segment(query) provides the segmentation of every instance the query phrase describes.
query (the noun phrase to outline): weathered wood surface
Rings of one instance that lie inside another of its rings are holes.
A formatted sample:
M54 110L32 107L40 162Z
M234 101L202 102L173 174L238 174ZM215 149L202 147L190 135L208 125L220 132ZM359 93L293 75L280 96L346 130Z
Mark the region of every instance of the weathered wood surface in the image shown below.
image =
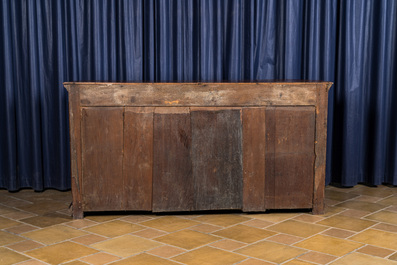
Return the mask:
M82 187L81 178L82 174L81 157L81 116L80 99L78 90L70 90L69 93L69 117L70 137L71 171L71 184L73 201L72 203L73 217L77 219L82 219L84 215L83 211L82 198Z
M190 152L191 146L191 129L189 108L155 108L154 121L153 180L153 204L152 208L154 212L173 211L188 211L193 209L194 194L193 190L192 165Z
M265 153L266 126L265 117L265 110L264 106L259 108L243 108L242 116L243 124L243 170L244 168L243 177L244 184L243 193L243 211L265 211Z
M265 202L267 209L289 209L312 208L313 199L314 153L315 125L315 111L314 107L272 107L266 109L266 126L267 130L266 145L266 155Z
M315 157L316 155L315 164L314 189L313 194L313 214L324 214L324 193L325 181L326 159L327 131L327 121L328 99L328 91L331 85L330 83L323 83L321 84L317 84L317 93L316 112L316 124L315 147Z
M276 166L275 164L276 162L275 156L276 152L276 139L277 135L276 126L276 116L275 107L267 107L265 111L265 124L266 128L265 149L265 175L264 180L265 184L264 195L265 199L264 203L266 209L275 209L276 184L275 172Z
M119 107L117 108L83 108L82 111L82 172L82 194L84 203L83 208L87 211L122 210L123 192L122 193L123 181L122 169L123 155L123 108Z
M191 113L192 143L191 154L193 173L195 210L230 209L242 209L242 150L241 109L196 109L192 108Z
M129 107L125 109L124 118L124 145L123 168L123 175L124 185L119 189L124 191L124 210L144 210L148 211L152 210L152 197L153 141L153 113L154 109L149 107L145 108L139 108Z
M327 94L332 82L277 82L273 83L156 83L65 83L69 95L73 213L74 218L83 218L83 211L123 210L182 211L200 209L242 209L246 211L258 211L277 208L312 208L314 214L321 214L324 210L325 159L326 151ZM235 111L239 112L240 125L218 124L213 128L208 124L228 113L227 123L233 123L237 118ZM234 191L228 194L226 189L220 192L213 187L223 188L228 185L221 181L236 179L240 175L236 186L227 188ZM240 130L240 138L222 134L222 129L234 131ZM215 198L217 193L221 198L230 196L231 205L225 205ZM236 167L234 150L239 146L240 166ZM219 184L204 191L205 183ZM220 159L210 160L212 156ZM217 150L224 150L221 155Z
M296 84L272 83L244 83L240 84L228 83L188 84L181 83L177 84L144 83L136 84L83 84L79 85L82 106L253 106L276 105L314 105L316 102L316 83L307 83L304 88L300 85Z

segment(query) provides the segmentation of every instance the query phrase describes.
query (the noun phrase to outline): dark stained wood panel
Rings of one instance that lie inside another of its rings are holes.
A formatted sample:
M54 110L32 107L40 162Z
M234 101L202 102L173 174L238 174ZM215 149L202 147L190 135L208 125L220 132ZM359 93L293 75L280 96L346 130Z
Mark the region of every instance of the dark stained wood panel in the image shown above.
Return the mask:
M266 198L266 208L270 209L297 208L311 208L313 201L313 183L314 169L315 109L312 107L278 107L274 108L268 108L266 115L267 136L266 141L266 164L274 165L266 168L265 194Z
M282 208L286 209L311 208L314 214L324 213L324 198L327 114L327 94L332 82L305 82L220 83L63 83L69 94L69 110L71 150L71 172L74 218L83 218L83 212L109 210L150 210L150 199L154 207L153 211L186 211L198 209L241 209L251 211ZM194 128L201 126L203 121L197 122L196 118L217 119L226 113L240 111L240 145L240 169L234 159L235 140L230 146L219 144L236 137L227 133L234 130L235 115L230 115L231 126L223 124L215 129L203 126L200 130L209 134L191 132L191 120ZM227 206L219 201L230 195L231 199ZM203 112L194 119L188 111ZM241 174L238 182L228 182L236 176L232 174ZM224 181L238 186L224 188ZM202 145L191 138L202 137ZM150 159L152 155L152 176L150 172ZM213 197L215 193L220 194L220 200ZM210 184L206 192L204 182ZM219 137L218 132L223 130L224 135ZM202 156L203 149L209 150ZM208 140L213 142L214 150ZM219 154L218 149L226 151ZM198 186L199 194L195 193Z
M327 120L328 98L328 91L330 87L330 83L317 83L317 91L316 116L315 141L315 153L316 157L315 162L315 168L313 197L313 214L324 214L324 192L325 182L326 160L327 132Z
M124 120L124 156L123 160L124 198L124 210L144 210L148 211L152 210L152 179L153 171L152 172L153 163L153 108L147 107L138 108L130 107L125 109Z
M70 146L71 174L71 185L73 198L72 205L73 214L73 218L78 219L82 219L84 216L82 201L82 183L81 179L82 173L82 168L81 164L82 162L81 131L81 110L80 101L79 90L75 89L71 89L69 93L69 117L70 139Z
M99 211L106 210L119 210L123 209L122 200L123 193L119 191L123 188L122 166L123 150L123 107L117 107L113 108L82 108L82 173L83 199L84 209L88 211L91 210Z
M288 209L311 208L313 199L313 172L314 156L307 154L299 154L276 154L275 159L275 197L274 197L276 209Z
M243 191L243 211L265 211L265 153L266 126L265 117L265 107L259 108L243 108L242 112L243 134L243 182L244 186Z
M196 110L192 108L191 113L192 139L192 155L195 203L195 210L228 209L242 209L243 186L242 179L242 134L241 109L201 110Z
M190 152L191 146L191 130L189 108L156 108L154 115L154 135L153 158L153 212L174 211L187 211L193 209L193 190L192 167Z
M265 113L266 136L265 141L265 188L264 192L265 200L265 209L275 209L276 183L275 161L276 135L276 107L267 107Z

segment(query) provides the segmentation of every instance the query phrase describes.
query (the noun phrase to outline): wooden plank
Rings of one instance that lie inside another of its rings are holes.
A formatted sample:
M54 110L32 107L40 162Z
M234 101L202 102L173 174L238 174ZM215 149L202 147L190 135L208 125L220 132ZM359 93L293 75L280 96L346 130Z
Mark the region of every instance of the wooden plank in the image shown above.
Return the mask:
M272 157L274 167L271 171L267 171L265 187L266 193L270 190L275 193L266 198L266 208L282 209L286 208L288 209L311 208L313 199L314 166L315 110L313 107L275 107L268 111L273 113L269 115L275 117L270 121L274 123L265 125L270 127L269 134L266 143L269 147L265 155Z
M191 135L190 116L188 108L155 108L154 121L153 171L153 212L176 211L187 211L193 209L193 192L192 167L190 154L191 142Z
M328 91L331 85L326 83L322 84L318 84L317 87L316 121L315 150L316 159L315 160L315 175L313 199L313 208L312 210L313 214L324 214L324 196L325 182L326 160L327 127L328 96Z
M81 143L80 139L81 127L81 117L80 102L79 89L74 87L72 88L70 87L74 85L67 85L66 87L69 91L69 118L70 140L71 171L71 183L73 202L72 201L73 209L73 219L82 219L84 216L82 205L82 199L81 180L80 176L82 176L81 171Z
M148 107L142 108L135 108L131 107L125 109L124 120L124 147L123 172L124 186L119 188L124 188L124 210L141 210L150 211L152 208L152 185L153 149L153 108Z
M81 105L86 106L218 106L216 107L225 106L257 106L280 105L314 105L316 101L316 83L243 83L239 84L229 83L212 83L204 84L180 83L176 84L160 83L140 83L132 84L108 83L86 84L82 83L79 85L81 93Z
M192 138L192 155L195 203L195 210L228 209L242 209L242 190L243 186L242 179L242 134L241 109L233 109L231 110L204 110L191 112Z
M265 209L275 209L276 207L275 203L276 189L275 155L276 153L275 149L276 145L276 134L277 136L276 129L276 107L267 107L265 113L265 125L266 129L265 148L265 189L264 193L265 201Z
M265 108L243 108L242 116L243 128L243 185L244 183L243 192L243 211L265 211L265 141L266 137Z
M84 211L91 211L118 210L123 210L122 199L123 192L121 192L123 185L122 167L123 147L123 108L82 108L82 166L83 170L82 181L83 193Z

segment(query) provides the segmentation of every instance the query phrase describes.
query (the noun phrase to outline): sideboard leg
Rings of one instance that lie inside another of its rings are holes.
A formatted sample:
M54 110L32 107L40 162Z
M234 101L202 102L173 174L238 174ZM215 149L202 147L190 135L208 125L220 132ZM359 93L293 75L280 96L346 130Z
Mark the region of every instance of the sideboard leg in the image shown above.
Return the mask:
M324 204L322 203L317 204L313 205L312 212L313 215L320 215L324 214Z
M84 213L81 207L81 205L77 204L78 205L73 205L72 207L73 219L83 219L84 217Z

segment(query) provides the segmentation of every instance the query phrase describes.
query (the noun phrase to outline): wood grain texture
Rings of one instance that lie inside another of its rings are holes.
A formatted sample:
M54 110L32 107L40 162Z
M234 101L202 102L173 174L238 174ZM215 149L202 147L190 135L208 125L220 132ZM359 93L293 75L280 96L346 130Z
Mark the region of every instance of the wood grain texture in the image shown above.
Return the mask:
M85 211L123 210L122 199L123 194L122 190L124 185L122 172L123 144L123 108L82 108L82 168L83 206Z
M154 115L154 131L153 164L153 204L152 208L154 212L173 211L188 211L193 209L193 189L192 166L190 153L191 145L191 130L189 108L156 108Z
M192 156L191 154L193 169L195 210L228 209L242 209L242 203L242 138L241 109L206 110L196 111L193 108L191 114L192 138Z
M264 183L265 188L264 192L265 202L265 209L273 209L277 206L275 205L276 187L276 164L275 166L276 160L276 139L277 135L276 126L276 107L267 107L265 113L266 138L265 139L265 185Z
M266 209L289 209L312 208L313 198L314 160L315 118L315 109L312 107L277 107L267 109L266 116L270 116L265 126L270 129L267 133L266 146L267 146L266 155L269 159L266 164L272 163L273 167L266 168L266 180L265 184L266 204Z
M124 190L124 210L143 210L148 211L152 210L152 190L153 146L153 113L154 109L149 107L145 108L139 108L129 107L125 109L124 118L124 145L123 172L124 186L119 188Z
M73 202L72 201L73 209L73 219L82 219L84 216L82 205L82 191L81 178L82 174L81 169L81 115L80 103L79 88L70 88L71 85L66 86L69 90L69 125L70 133L71 175L71 183Z
M69 95L71 168L73 203L73 218L83 218L83 211L122 210L150 210L150 185L152 185L152 198L153 211L185 211L197 209L234 209L239 207L246 211L279 208L312 208L314 214L321 214L324 210L324 198L327 114L327 93L332 83L328 82L277 82L243 83L64 83ZM225 119L233 123L205 127L203 121L219 118L226 113L230 114L240 110L240 135L240 166L244 170L234 168L234 139L229 147L218 143L227 143L232 137L227 130L234 131L235 114ZM230 198L231 205L226 206L213 196L217 191L212 187L224 188L218 184L228 179L232 171L241 175L235 187L229 187L237 197ZM212 183L207 191L202 192L205 184L196 183L196 179ZM105 198L95 204L90 196L99 197L102 192ZM106 174L108 179L99 184L96 176L103 178ZM194 118L188 111L202 113ZM122 110L116 115L114 106ZM220 163L209 157L219 157ZM219 132L228 127L221 137ZM209 150L204 155L200 154L204 149ZM219 155L218 148L225 150ZM201 191L196 195L196 187ZM206 176L200 179L197 175ZM106 113L101 110L111 111ZM209 170L215 168L215 172Z
M324 214L324 192L325 182L326 160L327 129L327 122L328 100L328 91L331 85L326 83L323 84L318 84L317 86L316 119L315 154L316 155L315 164L314 188L313 195L313 208L312 210L313 214Z
M243 181L244 185L243 192L243 211L265 211L265 142L266 136L265 107L260 108L243 108L242 112L243 132Z
M81 105L84 106L188 106L254 106L277 105L314 105L316 101L316 83L306 83L304 87L300 84L294 83L287 84L283 83L243 83L239 84L231 83L213 83L203 84L185 83L173 84L165 83L105 84L85 84L83 83L79 86L81 95Z

